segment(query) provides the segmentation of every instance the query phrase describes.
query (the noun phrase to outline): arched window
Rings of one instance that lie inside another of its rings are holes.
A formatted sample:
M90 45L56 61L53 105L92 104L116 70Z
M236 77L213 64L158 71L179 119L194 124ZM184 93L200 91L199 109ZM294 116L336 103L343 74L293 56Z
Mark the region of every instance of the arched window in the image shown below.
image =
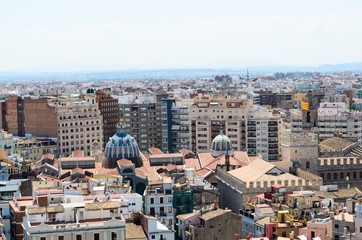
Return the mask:
M331 179L331 173L327 173L327 178L328 180Z
M310 162L308 160L306 163L306 169L309 169L310 167Z
M350 172L347 172L346 175L346 179L348 176L348 178L352 177L350 175Z
M321 173L320 176L324 181L324 173Z
M362 180L362 172L359 172L359 178L361 178Z
M357 177L357 172L353 172L353 179L356 179Z
M340 174L340 179L344 179L344 173L342 171Z
M335 172L333 177L334 179L338 179L338 175L337 172Z

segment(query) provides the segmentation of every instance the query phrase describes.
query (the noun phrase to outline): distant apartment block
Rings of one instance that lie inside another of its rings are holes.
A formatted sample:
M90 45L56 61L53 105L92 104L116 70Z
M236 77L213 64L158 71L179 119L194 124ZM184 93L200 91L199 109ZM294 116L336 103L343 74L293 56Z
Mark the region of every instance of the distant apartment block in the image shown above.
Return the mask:
M33 161L40 160L43 155L48 153L56 155L60 154L59 153L58 142L53 140L54 139L16 139L14 143L14 153L21 157L24 157Z
M125 125L125 129L129 134L135 138L139 145L140 150L144 152L150 147L154 147L161 148L162 144L162 140L161 117L161 103L157 102L149 102L147 103L132 103L120 104L121 122Z
M18 96L10 96L7 98L6 105L6 111L7 131L15 136L25 136L24 111L24 101L22 97Z
M190 144L189 140L190 138L190 132L189 124L190 126L189 113L189 107L191 104L191 99L187 99L190 101L183 100L169 99L163 99L161 108L162 130L162 148L164 152L174 153L183 148L188 149L190 148Z
M93 143L97 142L101 146L103 146L103 118L94 97L89 97L85 100L71 100L67 99L61 100L57 106L57 111L59 134L59 144L60 154L63 156L69 156L74 150L83 150L86 155L90 155L92 150Z
M229 137L233 150L247 151L248 155L261 155L264 160L271 161L279 160L279 148L278 137L280 117L272 114L262 107L254 106L251 99L242 99L219 97L213 97L199 96L194 99L194 104L190 106L190 133L191 131L190 141L193 152L198 153L207 152L211 145L212 140L222 131Z
M112 137L116 132L116 127L119 122L120 119L119 112L118 100L114 98L105 92L97 89L96 94L96 102L98 103L99 109L103 118L103 139L104 143L103 148L105 148L105 145L111 136Z

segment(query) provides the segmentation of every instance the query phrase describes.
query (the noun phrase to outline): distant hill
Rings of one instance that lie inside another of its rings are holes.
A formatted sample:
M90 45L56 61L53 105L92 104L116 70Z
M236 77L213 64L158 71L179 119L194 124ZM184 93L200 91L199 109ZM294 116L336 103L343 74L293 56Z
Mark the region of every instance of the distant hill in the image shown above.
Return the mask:
M355 63L347 63L331 65L331 64L322 65L318 67L317 67L316 71L323 72L336 72L347 71L358 72L362 72L362 62L359 62Z

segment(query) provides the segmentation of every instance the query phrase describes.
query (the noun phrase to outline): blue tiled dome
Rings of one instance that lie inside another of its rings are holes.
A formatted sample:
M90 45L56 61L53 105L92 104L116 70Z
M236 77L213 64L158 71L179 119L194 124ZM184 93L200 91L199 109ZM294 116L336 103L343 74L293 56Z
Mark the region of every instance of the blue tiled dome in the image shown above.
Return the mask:
M112 136L109 140L106 145L105 152L105 156L107 159L106 166L110 168L116 167L117 160L123 159L127 159L133 161L138 167L140 164L140 151L136 140L125 131L123 130L121 126L117 126L117 130L116 134Z
M217 157L223 155L233 156L233 151L230 140L228 137L221 132L220 133L220 134L213 139L211 147L211 152L212 156Z

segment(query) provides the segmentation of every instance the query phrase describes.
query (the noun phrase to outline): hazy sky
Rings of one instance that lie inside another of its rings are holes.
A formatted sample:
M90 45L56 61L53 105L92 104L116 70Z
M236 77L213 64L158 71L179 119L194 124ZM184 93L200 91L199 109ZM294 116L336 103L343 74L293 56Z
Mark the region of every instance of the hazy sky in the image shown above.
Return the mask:
M273 65L310 65L331 64L362 61L362 1L334 0L264 0L234 0L185 0L181 1L165 0L134 0L120 1L64 0L60 1L44 0L35 1L0 0L0 71L19 70L23 71L84 70L94 70L136 68L235 67Z

